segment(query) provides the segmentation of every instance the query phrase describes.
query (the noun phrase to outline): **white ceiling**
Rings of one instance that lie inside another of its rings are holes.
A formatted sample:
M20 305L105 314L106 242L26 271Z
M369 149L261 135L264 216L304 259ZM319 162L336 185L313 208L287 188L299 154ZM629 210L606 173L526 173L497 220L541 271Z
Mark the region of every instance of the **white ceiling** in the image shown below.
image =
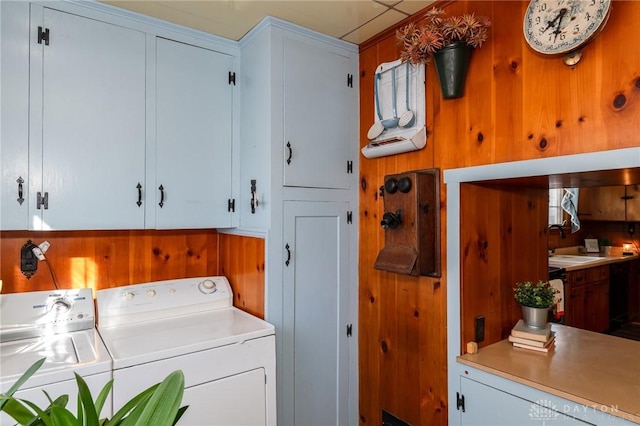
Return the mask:
M391 26L431 4L435 0L246 0L172 0L168 1L146 0L102 0L103 2L125 9L234 40L239 40L265 16L270 15L352 43L359 44Z

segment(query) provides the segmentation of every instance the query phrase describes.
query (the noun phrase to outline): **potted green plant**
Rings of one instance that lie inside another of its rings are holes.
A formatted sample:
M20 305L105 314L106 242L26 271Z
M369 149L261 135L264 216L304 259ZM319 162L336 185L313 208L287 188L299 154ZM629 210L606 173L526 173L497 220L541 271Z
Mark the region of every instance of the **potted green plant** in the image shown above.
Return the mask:
M462 97L464 90L464 84L472 49L481 47L487 39L491 22L486 16L477 16L473 13L447 17L442 9L433 8L426 15L425 20L417 24L412 23L396 31L396 38L401 48L401 60L416 64L428 63L433 56L444 99L452 99Z
M612 242L610 239L606 238L600 238L598 241L601 253L606 257L611 256Z
M48 426L83 426L87 425L104 426L128 425L143 426L151 425L158 426L174 426L186 410L186 406L180 407L184 390L184 376L182 371L178 370L171 373L160 383L154 385L135 396L116 412L111 419L104 418L100 420L99 416L113 384L113 380L109 381L100 392L98 397L94 400L86 383L80 375L75 375L78 388L77 416L65 407L69 401L69 395L63 395L53 399L46 395L50 402L48 406L44 408L38 406L32 402L14 397L16 391L43 365L45 357L34 363L16 382L6 393L0 394L0 410L5 412L21 425Z
M556 289L551 286L548 282L540 281L536 283L530 281L526 281L521 283L516 283L514 290L514 296L522 308L524 324L534 328L544 328L547 322L549 309L555 304L555 297L557 293Z

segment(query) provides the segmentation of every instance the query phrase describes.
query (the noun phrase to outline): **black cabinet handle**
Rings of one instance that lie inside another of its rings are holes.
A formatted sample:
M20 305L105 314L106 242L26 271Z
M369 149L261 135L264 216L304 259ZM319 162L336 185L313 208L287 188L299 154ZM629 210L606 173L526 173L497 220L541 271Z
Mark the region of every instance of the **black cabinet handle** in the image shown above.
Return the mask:
M288 267L290 263L291 257L291 253L289 244L286 244L285 248L287 251L287 260L285 261L285 265Z
M18 187L18 195L17 202L20 204L18 205L22 205L24 201L23 194L23 185L24 181L22 177L21 176L17 179Z
M290 143L291 142L287 142L286 148L287 147L289 151L289 154L287 160L286 159L287 164L289 164L291 163L292 155L292 147Z
M136 187L138 191L138 199L136 203L139 208L142 204L142 200L141 202L142 196L142 187L140 183L138 183Z
M161 209L164 205L164 189L163 185L160 185L158 189L160 190L161 194L161 198L159 204L159 205Z

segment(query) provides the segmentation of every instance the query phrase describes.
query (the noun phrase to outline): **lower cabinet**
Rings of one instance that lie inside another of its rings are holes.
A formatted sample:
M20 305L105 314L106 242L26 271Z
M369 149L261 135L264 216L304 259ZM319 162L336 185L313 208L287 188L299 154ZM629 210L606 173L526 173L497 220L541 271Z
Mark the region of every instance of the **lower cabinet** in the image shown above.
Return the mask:
M462 377L460 387L461 393L464 397L464 410L461 416L461 425L468 426L507 426L537 424L543 425L548 423L555 426L572 425L586 425L591 424L572 417L563 413L561 407L549 400L543 399L533 402L473 380Z
M279 421L283 424L310 425L349 425L349 371L350 345L355 342L349 322L350 264L356 260L350 256L350 235L347 217L350 206L349 202L297 201L285 201L283 234L284 252L283 279L283 354L279 368L283 369L281 389L277 399L282 399L287 410L279 413Z
M606 332L609 328L609 265L567 272L567 284L565 288L565 299L566 325L597 332Z

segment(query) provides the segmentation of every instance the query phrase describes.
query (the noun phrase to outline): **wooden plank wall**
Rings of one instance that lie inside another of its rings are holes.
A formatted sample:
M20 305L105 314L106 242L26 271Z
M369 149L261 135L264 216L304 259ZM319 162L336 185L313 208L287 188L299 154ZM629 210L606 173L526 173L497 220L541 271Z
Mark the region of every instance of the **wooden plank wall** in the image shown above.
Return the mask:
M62 288L78 288L89 287L95 290L144 282L211 275L227 274L234 291L234 303L240 308L259 316L264 317L264 243L262 239L239 236L218 234L216 230L199 230L133 231L61 231L49 232L3 231L0 236L0 277L3 281L2 294L8 293L54 289L53 283L46 264L39 262L38 272L29 280L20 271L20 249L29 239L38 244L46 239L52 245L46 255Z
M585 49L582 61L573 68L565 66L560 59L540 56L529 49L522 36L522 21L528 1L474 1L440 2L450 15L468 11L488 16L493 24L490 40L472 55L464 98L456 100L442 100L433 65L427 65L426 92L428 139L426 148L421 151L377 159L361 158L359 304L360 424L379 425L383 409L414 425L447 425L446 344L446 273L441 279L407 277L372 269L375 258L384 241L384 234L379 224L383 211L377 192L386 174L431 167L445 169L629 147L640 145L640 50L636 48L640 43L640 2L615 1L606 29ZM475 291L480 293L479 300L467 295L463 308L468 316L492 312L491 323L487 324L488 340L503 335L505 326L516 314L509 289L522 272L516 272L523 264L522 235L536 235L524 252L532 263L524 273L543 274L547 244L539 211L524 209L522 203L543 201L533 189L522 194L506 189L498 190L477 186L465 189L466 224L462 234L472 251L460 257L465 270L487 274ZM360 146L367 145L366 133L374 119L373 76L377 64L394 60L399 57L393 27L361 45L360 62L361 93ZM443 183L441 199L443 271L446 271L446 188ZM516 215L530 217L532 229L526 231L511 227L512 235L500 243ZM484 260L477 249L481 233L489 234L492 251ZM613 100L624 96L622 107L614 107ZM405 22L422 19L422 11ZM465 316L463 323L467 330L472 319Z

